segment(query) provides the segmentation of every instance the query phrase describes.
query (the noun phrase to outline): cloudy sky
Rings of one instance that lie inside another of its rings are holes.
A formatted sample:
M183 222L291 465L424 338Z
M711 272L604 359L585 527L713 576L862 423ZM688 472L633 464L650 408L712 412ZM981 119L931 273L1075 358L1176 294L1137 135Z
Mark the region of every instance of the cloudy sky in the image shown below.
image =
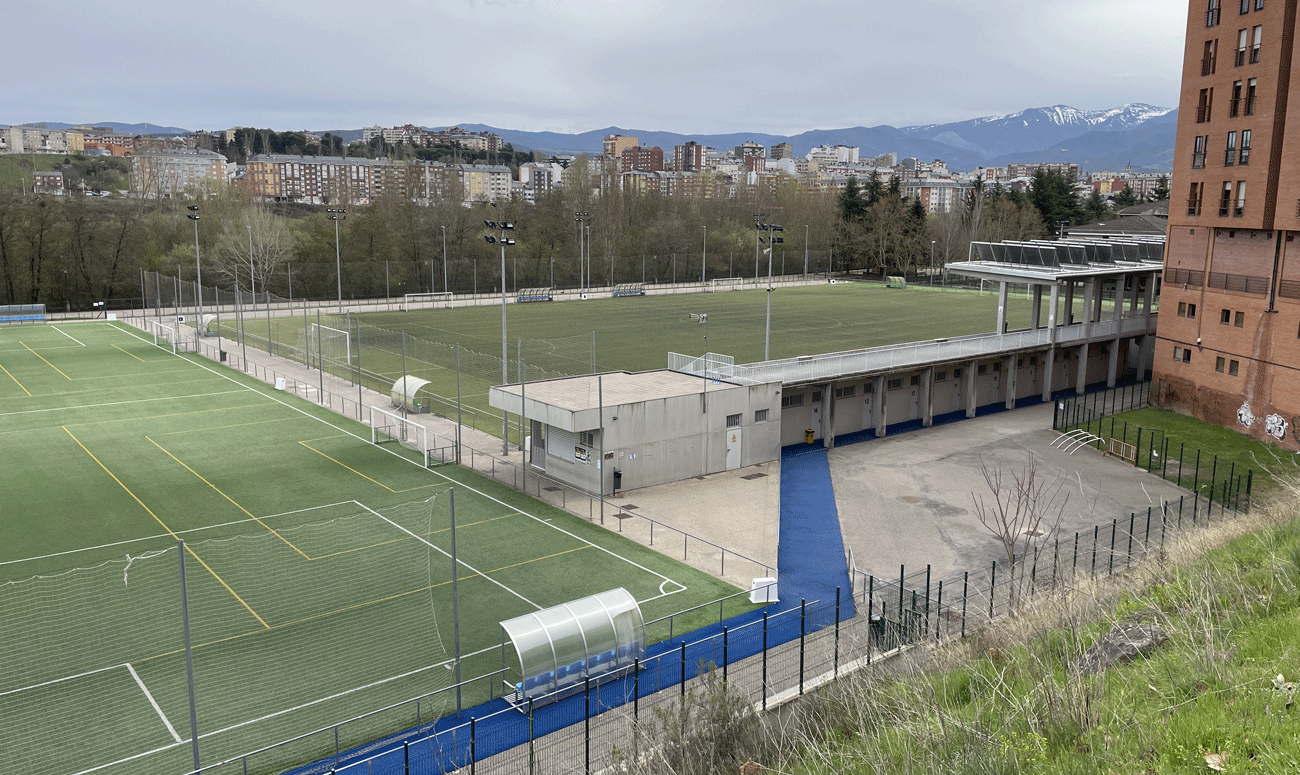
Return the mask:
M118 0L5 0L0 42L0 124L36 121L150 123L194 129L248 125L285 130L354 129L369 125L481 123L514 130L577 132L610 127L700 134L751 131L790 135L809 129L947 122L1060 103L1091 111L1135 101L1176 108L1188 3L1176 0L1056 0L1052 2L945 0L751 0L724 2L712 0L327 0L299 3L282 0Z

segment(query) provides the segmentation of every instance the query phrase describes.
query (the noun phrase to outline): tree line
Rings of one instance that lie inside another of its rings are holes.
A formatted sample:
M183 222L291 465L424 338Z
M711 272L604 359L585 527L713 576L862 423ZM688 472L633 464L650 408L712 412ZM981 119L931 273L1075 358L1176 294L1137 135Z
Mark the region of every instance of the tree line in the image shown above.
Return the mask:
M1057 222L1083 223L1110 211L1076 195L1059 173L1040 173L1028 194L980 184L953 213L927 214L916 199L905 197L898 179L851 180L840 193L813 192L794 180L748 185L738 180L727 197L672 195L612 187L600 194L591 190L592 161L580 156L570 167L563 186L538 196L535 203L515 199L494 205L461 206L458 195L426 207L394 190L332 222L322 206L255 203L237 186L202 201L35 196L9 188L0 191L0 303L44 303L52 309L85 309L100 299L120 307L139 303L142 269L192 279L196 273L195 223L186 218L188 204L198 205L197 247L205 284L248 289L251 274L257 289L288 297L334 298L340 266L345 299L430 291L487 292L500 287L500 246L486 243L484 220L513 223L516 244L506 248L508 287L579 286L584 262L591 283L687 281L699 277L752 276L751 256L762 261L754 222L782 225L790 271L801 270L804 249L819 257L813 267L832 270L904 274L927 270L933 248L935 267L966 259L970 242L1037 238L1053 233ZM579 260L580 239L588 259Z

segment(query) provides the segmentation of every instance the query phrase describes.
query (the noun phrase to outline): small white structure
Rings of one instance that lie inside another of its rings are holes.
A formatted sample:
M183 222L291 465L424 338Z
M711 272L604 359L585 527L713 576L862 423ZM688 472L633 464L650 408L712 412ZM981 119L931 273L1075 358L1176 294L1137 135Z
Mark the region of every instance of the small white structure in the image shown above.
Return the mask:
M419 390L429 384L429 380L424 379L410 375L405 375L394 382L390 394L394 406L409 412L418 413L428 411L427 406L421 405L418 400Z
M557 480L593 492L613 493L617 470L620 489L633 489L777 460L780 453L781 419L781 383L742 384L715 377L704 378L667 370L637 373L617 372L491 387L489 398L490 405L527 418L531 445L528 462Z

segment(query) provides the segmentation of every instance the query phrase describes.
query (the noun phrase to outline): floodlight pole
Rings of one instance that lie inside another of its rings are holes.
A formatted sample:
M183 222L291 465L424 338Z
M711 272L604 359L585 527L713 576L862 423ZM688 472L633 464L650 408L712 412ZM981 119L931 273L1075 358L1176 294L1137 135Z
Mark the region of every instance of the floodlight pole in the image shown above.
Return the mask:
M336 237L336 273L338 300L340 315L342 312L341 285L341 255L339 239L339 227L338 222L341 220L346 220L346 209L327 209L326 213L330 213L329 219L334 221Z
M194 228L196 263L196 299L197 313L196 330L198 337L202 336L203 319L201 269L199 247L198 222L200 217L198 213L199 207L194 204L186 207L191 212L187 217L193 222Z
M253 306L254 312L256 308L255 269L253 253L253 244L250 223L247 227L249 239L250 271L250 292L252 296ZM236 290L238 291L237 283Z
M706 282L707 248L707 226L703 226L702 266L701 275L701 283L703 286Z
M585 219L589 217L589 212L575 212L575 220L579 225L579 257L580 261L579 266L580 293L586 290L586 259L584 256L584 245L585 239L584 235Z
M808 247L808 225L805 225L805 244L804 267L804 279L806 282L808 275L809 252Z
M490 244L500 243L501 309L502 379L502 386L508 384L508 350L507 327L506 286L505 257L505 246L514 244L514 239L507 240L504 233L515 228L514 224L508 221L498 222L487 220L483 221L487 228L500 231L500 237L485 236L485 240ZM508 411L503 408L502 415L503 428L502 441L502 455L508 455Z
M461 665L461 657L459 625L458 572L456 541L456 524L453 486L449 491L451 547L453 604L455 671L455 676L457 703L457 716L461 713L462 708Z
M200 771L200 760L198 743L196 703L194 686L191 636L189 624L188 603L184 557L185 551L184 540L178 538L177 543L179 564L182 610L182 621L184 632L184 644L185 652L190 715L190 732L194 769L195 773Z
M930 270L929 285L933 288L934 261L936 240L931 240L930 263Z
M783 227L779 225L761 223L756 225L758 234L766 230L769 236L766 241L768 248L769 261L765 331L765 340L764 361L769 360L770 332L770 318L771 298L773 290L772 283L773 259L774 246L778 241L783 242L783 238L773 236L775 232L783 231Z
M446 239L446 225L441 226L442 232L443 254L444 284L444 292L449 294L448 271Z

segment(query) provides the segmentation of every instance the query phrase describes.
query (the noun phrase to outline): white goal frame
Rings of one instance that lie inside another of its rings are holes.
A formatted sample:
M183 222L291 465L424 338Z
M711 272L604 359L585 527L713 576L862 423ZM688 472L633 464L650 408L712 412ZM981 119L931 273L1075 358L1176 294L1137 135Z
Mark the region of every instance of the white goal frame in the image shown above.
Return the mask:
M739 277L729 277L727 278L711 278L708 290L711 293L742 288L747 278Z
M425 293L408 293L403 295L403 310L410 311L417 304L427 301L427 308L451 307L454 294L450 292L427 292Z
M371 443L375 445L380 445L386 442L395 441L404 446L420 452L427 465L429 449L428 438L428 430L424 425L410 420L400 414L386 410L376 406L370 406Z
M352 365L350 332L321 324L310 322L306 330L307 338L307 351L316 355L318 364L325 360L325 356L323 343L327 338L334 342L336 336L342 336L346 355L346 363L349 367Z
M169 349L174 354L178 353L177 346L178 339L175 328L161 324L158 320L148 320L148 331L154 338L153 344L161 349ZM171 345L168 348L163 342Z

